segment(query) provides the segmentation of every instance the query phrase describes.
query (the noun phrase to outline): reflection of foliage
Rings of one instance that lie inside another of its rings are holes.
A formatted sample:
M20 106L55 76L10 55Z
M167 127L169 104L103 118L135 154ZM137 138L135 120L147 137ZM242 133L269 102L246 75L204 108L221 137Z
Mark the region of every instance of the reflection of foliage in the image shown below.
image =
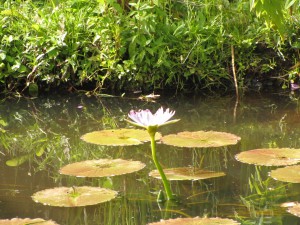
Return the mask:
M249 187L249 195L245 197L240 196L241 201L247 208L251 218L256 220L263 221L267 219L271 216L276 216L278 213L278 204L282 202L287 197L286 188L287 185L285 183L284 185L275 181L271 177L264 178L260 172L267 173L259 167L255 166L255 173L251 174L248 181Z

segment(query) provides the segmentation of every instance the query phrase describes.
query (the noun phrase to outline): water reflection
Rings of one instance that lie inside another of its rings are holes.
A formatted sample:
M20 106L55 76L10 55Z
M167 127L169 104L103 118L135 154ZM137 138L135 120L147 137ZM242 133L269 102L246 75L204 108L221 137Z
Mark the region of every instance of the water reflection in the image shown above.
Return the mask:
M299 185L275 181L268 177L269 168L248 165L235 161L234 156L237 152L258 148L281 147L300 148L299 128L300 116L296 96L292 101L289 96L273 95L243 96L234 113L235 97L206 97L157 99L155 103L136 99L118 98L100 98L80 96L53 96L49 98L10 100L1 103L0 127L6 132L0 132L1 143L0 148L1 159L0 164L0 218L24 217L50 219L60 224L142 224L170 218L193 216L225 217L235 219L244 224L299 224L300 220L296 217L288 214L279 205L286 201L296 201L300 198ZM162 189L161 182L148 176L149 171L156 169L152 161L149 143L140 146L128 147L104 147L86 143L79 139L83 134L97 130L130 127L123 119L131 109L148 108L155 112L161 105L176 110L175 119L181 118L179 123L164 127L160 130L163 135L185 131L209 130L230 132L243 138L238 145L225 148L187 149L157 144L158 157L164 168L192 166L209 170L225 172L227 176L199 181L171 181L172 191L179 196L179 202L167 205L156 203L156 194ZM48 187L86 185L109 188L119 191L119 196L110 202L94 206L75 208L60 208L46 206L32 202L30 195ZM58 170L63 166L74 162L101 158L118 158L138 160L148 165L142 170L133 174L108 178L76 178L58 174Z

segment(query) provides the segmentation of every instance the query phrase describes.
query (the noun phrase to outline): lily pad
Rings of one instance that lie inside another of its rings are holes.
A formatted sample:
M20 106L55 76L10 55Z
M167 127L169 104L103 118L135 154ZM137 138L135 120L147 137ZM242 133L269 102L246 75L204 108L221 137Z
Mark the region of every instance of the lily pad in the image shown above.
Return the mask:
M38 218L34 219L24 218L26 219L16 218L12 218L14 219L10 219L0 220L0 225L24 225L28 224L41 225L56 225L58 224L50 220L47 221L43 219Z
M117 192L112 190L103 188L95 187L81 186L83 187L60 187L51 189L47 189L37 192L33 194L32 199L36 202L46 205L62 207L77 207L84 206L93 205L105 202L111 200L117 196Z
M167 135L161 138L162 143L169 145L181 147L194 148L216 147L226 146L230 145L234 145L238 143L239 142L241 138L233 134L224 132L206 131L200 131L192 132L184 131L186 132L181 132L177 134L175 134Z
M236 155L235 158L239 161L245 163L257 165L268 166L276 166L291 165L296 164L300 162L300 149L280 148L272 148L270 149L256 149L242 152Z
M203 170L197 168L187 167L182 167L180 168L173 168L165 169L163 170L168 180L198 180L212 178L223 176L225 176L225 173L221 172L218 172ZM161 179L161 177L158 171L159 170L154 170L149 173L150 177L151 176L158 179Z
M138 145L150 141L150 137L147 131L146 130L136 129L113 129L109 130L104 130L91 132L86 134L81 137L81 139L89 143L100 145L115 146L119 146ZM161 138L161 134L160 133L156 133L156 137L155 135L156 140L160 139Z
M60 173L62 174L75 176L80 177L105 177L125 174L135 172L144 168L145 164L138 161L131 161L120 159L101 159L97 160L90 160L79 162L73 163L65 166L60 169Z
M270 176L276 180L287 182L296 183L300 183L300 165L296 165L294 166L289 166L282 168L277 169L270 172Z
M241 224L236 221L230 219L224 218L202 218L196 217L194 218L181 218L165 220L161 220L160 222L149 223L148 225L183 225L181 224L188 225L204 225L202 224L209 225L237 225Z
M300 204L299 203L295 204L293 207L289 207L287 211L292 214L298 217L300 217Z

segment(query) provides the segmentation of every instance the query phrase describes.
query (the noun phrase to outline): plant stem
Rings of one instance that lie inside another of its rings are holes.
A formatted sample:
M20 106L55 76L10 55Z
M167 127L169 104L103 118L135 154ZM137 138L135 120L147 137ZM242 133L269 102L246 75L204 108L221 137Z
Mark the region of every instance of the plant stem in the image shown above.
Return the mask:
M152 157L156 167L158 170L162 180L166 194L167 194L167 199L169 200L173 200L174 198L174 197L171 190L170 185L166 177L160 164L157 159L156 152L156 146L155 137L155 133L151 133L149 132L151 139L151 143Z

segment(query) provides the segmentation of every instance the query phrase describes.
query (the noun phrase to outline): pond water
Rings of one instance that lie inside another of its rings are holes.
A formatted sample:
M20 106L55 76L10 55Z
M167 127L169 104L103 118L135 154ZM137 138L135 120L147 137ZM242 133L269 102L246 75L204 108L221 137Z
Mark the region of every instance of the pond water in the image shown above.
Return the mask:
M71 96L61 96L41 97L34 99L7 99L0 104L0 178L0 219L21 218L40 218L52 220L60 224L142 225L165 219L183 217L218 217L234 219L242 224L282 224L293 225L300 224L300 218L289 214L285 208L280 207L281 202L300 201L299 184L291 184L274 180L268 176L268 172L275 167L255 166L239 162L234 158L238 152L259 148L300 148L300 117L297 93L282 92L274 94L253 93L242 97L237 105L235 96L191 97L162 97L154 102L141 100L134 98ZM181 119L178 123L162 127L159 131L164 135L186 131L210 130L228 132L241 137L241 141L236 145L228 147L197 149L189 149L157 144L158 158L164 168L191 166L226 173L226 176L198 181L171 181L172 190L178 197L178 202L157 203L156 199L158 191L163 189L161 181L148 176L149 172L155 168L151 156L150 143L137 146L107 147L86 143L79 137L88 132L106 129L127 128L131 126L123 120L131 109L147 109L156 110L161 106L176 110L175 119ZM34 202L31 197L35 192L50 188L65 186L69 187L82 185L108 188L118 191L118 196L111 201L93 206L70 208L53 207ZM61 167L70 163L91 159L100 159L103 158L138 160L146 164L146 168L134 173L106 178L85 178L62 175L58 172Z

